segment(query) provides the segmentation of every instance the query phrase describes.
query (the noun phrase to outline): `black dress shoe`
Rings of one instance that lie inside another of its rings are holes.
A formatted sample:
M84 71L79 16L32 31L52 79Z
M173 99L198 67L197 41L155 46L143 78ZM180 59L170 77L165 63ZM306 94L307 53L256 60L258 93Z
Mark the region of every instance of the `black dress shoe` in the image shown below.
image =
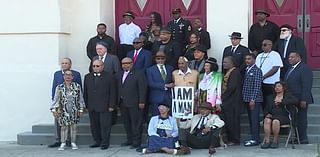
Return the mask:
M132 142L127 141L127 142L121 144L122 148L124 146L128 146L132 145Z
M138 144L134 144L132 145L131 145L130 149L136 149L141 147L142 146Z
M49 148L53 148L58 147L62 144L60 142L56 142L50 145L48 145Z
M102 150L108 149L109 146L105 145L103 145L99 148Z
M88 147L93 148L100 147L100 144L96 143L93 144Z

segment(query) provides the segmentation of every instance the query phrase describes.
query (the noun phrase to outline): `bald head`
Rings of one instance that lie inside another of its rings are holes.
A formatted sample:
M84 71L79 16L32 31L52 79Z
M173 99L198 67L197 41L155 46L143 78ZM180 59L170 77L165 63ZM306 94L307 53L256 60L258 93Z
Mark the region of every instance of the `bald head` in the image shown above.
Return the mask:
M121 62L122 66L122 69L125 71L130 71L133 65L132 60L132 59L128 57L124 57L126 58L123 58Z
M94 60L92 64L93 72L94 72L98 73L103 71L104 69L104 63L100 60Z

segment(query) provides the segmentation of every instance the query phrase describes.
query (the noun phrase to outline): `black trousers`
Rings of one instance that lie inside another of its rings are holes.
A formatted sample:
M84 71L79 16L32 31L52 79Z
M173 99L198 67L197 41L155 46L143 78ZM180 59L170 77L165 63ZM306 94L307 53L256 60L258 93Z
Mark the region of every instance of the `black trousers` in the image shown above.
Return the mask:
M144 110L139 109L138 106L131 107L127 107L122 104L120 104L120 107L121 115L123 118L124 127L126 131L127 137L127 141L131 143L133 143L133 145L141 145L142 129L143 116L143 112Z
M117 54L118 57L120 61L120 63L122 59L126 57L128 52L132 50L134 50L134 49L133 45L121 44L120 45L120 46L118 50L119 50Z
M90 120L91 131L94 141L102 146L109 146L110 142L111 125L112 119L112 113L110 112L98 112L92 111L94 112L89 112L89 116Z
M241 107L237 106L239 107L229 108L223 107L222 110L223 115L223 119L225 123L225 134L226 132L228 142L239 143L240 143L240 113L239 108Z
M308 123L307 119L307 115L308 105L307 103L307 107L304 109L300 107L298 107L298 111L297 118L296 120L298 121L297 125L299 134L300 141L308 141L307 130Z
M202 135L200 135L190 134L190 129L179 129L179 141L182 146L188 146L197 149L206 149L210 147L210 146L219 147L220 145L220 139L219 132L220 134L220 129L211 129L211 130L208 134Z
M272 104L274 102L269 102L274 100L270 99L270 97L273 95L274 91L274 85L272 84L268 84L262 83L262 87L263 99L262 107L264 115L266 112L266 111L268 104Z

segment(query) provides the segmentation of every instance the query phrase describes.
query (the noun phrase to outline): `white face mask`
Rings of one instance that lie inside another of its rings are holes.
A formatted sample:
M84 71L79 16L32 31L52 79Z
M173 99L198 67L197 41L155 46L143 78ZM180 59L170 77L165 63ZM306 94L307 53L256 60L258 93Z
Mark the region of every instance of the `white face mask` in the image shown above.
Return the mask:
M285 39L291 35L291 30L288 30L286 31L283 32L282 30L280 34L280 39Z

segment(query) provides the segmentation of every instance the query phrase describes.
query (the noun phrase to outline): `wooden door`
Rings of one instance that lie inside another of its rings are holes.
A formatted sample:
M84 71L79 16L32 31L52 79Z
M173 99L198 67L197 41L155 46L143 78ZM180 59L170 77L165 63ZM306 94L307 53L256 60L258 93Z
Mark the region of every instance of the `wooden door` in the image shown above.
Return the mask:
M289 24L294 27L294 34L304 39L305 44L307 51L307 62L310 67L318 69L320 68L319 60L320 54L320 10L320 1L314 0L254 0L253 3L254 10L262 8L266 9L270 14L269 20L274 22L280 26L284 24Z
M150 20L149 17L151 12L155 11L160 13L162 17L162 21L165 26L168 21L172 19L171 16L171 10L174 8L180 8L182 12L182 17L191 20L191 21L196 18L201 18L205 26L206 24L206 0L115 0L115 21L117 29L123 21L122 17L123 13L129 10L133 12L136 17L134 22L139 25L142 30L145 30L147 23L148 25ZM117 35L116 39L118 39L118 29L115 30Z

